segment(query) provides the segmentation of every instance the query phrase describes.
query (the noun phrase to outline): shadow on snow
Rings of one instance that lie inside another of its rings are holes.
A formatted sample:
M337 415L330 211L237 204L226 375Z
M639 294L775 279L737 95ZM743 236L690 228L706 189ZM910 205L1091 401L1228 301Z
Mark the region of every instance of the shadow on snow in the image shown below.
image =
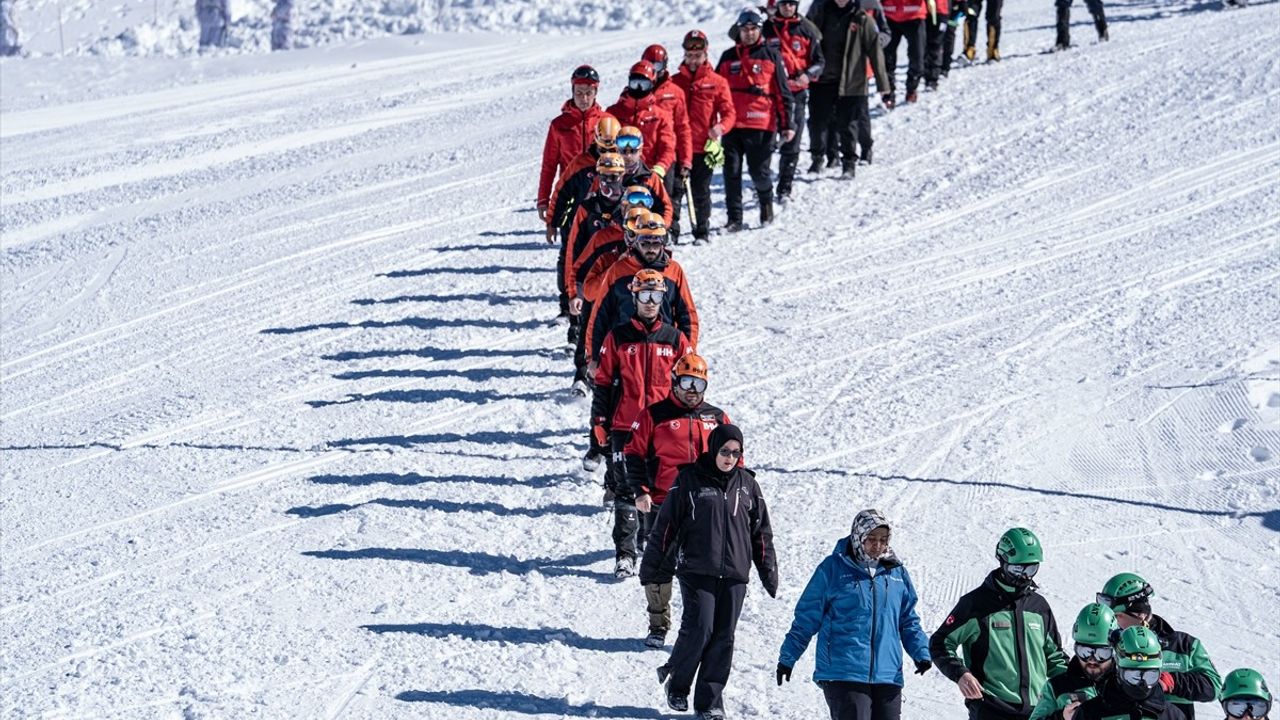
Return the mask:
M348 504L341 503L315 506L301 506L288 509L287 514L305 518L329 516L365 507L377 505L393 508L405 508L421 510L433 510L452 513L488 513L502 517L521 516L537 518L547 516L573 516L588 517L603 513L599 506L554 504L534 507L510 507L490 502L462 502L428 499L406 499L379 498L360 503Z
M578 577L595 580L602 583L616 583L616 579L611 572L593 572L582 567L613 559L613 551L598 551L573 555L562 559L542 558L523 560L512 557L465 551L447 551L407 548L365 548L356 550L339 550L303 551L303 555L317 558L341 560L389 560L422 563L467 569L472 575L484 575L502 573L521 575L536 573L548 576L561 576Z
M369 486L379 484L402 486L414 486L428 484L468 483L508 487L515 486L544 489L556 487L564 483L572 483L573 479L566 475L543 475L524 478L458 475L436 476L428 476L415 473L369 473L358 475L320 475L309 478L310 482L325 485Z
M552 715L562 717L622 718L634 718L644 720L657 720L671 716L651 708L598 705L590 702L583 705L575 705L562 698L547 698L521 693L480 690L463 690L459 691L407 691L396 695L397 699L407 702L437 703L470 708L495 709L507 712L535 715Z
M459 638L480 641L501 642L511 644L548 644L556 642L578 649L611 652L623 652L644 651L645 647L641 640L632 638L597 638L583 636L569 629L557 628L531 628L501 627L479 624L431 623L412 623L408 624L383 624L363 625L364 628L376 633L410 633L434 638L447 639Z
M555 320L496 320L480 318L438 318L408 317L398 320L389 321L367 320L355 322L333 322L291 327L282 327L262 329L261 334L291 334L330 329L352 329L356 328L375 329L405 327L427 330L456 327L471 327L514 330L528 330L555 326Z

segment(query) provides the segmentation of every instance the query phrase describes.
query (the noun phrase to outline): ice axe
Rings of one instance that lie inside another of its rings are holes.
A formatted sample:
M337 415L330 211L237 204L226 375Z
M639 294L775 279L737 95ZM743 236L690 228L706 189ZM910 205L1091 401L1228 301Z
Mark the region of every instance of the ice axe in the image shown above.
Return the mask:
M687 173L683 177L683 181L685 193L685 197L688 203L690 222L696 229L697 225L697 220L694 202L692 198L690 182Z

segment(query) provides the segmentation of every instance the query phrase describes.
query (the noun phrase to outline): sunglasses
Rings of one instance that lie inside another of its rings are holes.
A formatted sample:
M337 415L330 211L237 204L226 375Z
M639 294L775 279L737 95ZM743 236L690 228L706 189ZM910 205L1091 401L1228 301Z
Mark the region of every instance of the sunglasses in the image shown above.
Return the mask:
M691 376L679 376L676 381L676 385L680 390L691 391L698 393L704 393L708 382L704 379Z
M658 290L642 290L635 293L635 297L638 303L647 304L659 304L665 299L665 292Z
M643 144L643 139L641 136L627 135L623 136L621 135L616 138L615 142L617 147L622 150L632 150L639 149Z
M1007 564L1004 569L1009 575L1018 578L1031 578L1036 575L1040 567L1039 563L1030 563L1028 564Z
M738 459L742 457L742 450L731 450L726 447L722 447L717 454L722 457L729 458Z
M646 208L652 208L653 204L653 199L652 194L646 191L632 191L624 195L624 201L632 206L642 206Z
M1143 686L1152 687L1156 685L1159 679L1162 670L1154 669L1125 668L1120 670L1120 677L1123 682L1131 686Z
M1233 718L1243 718L1247 712L1252 718L1259 719L1265 717L1269 712L1271 705L1269 701L1259 698L1241 698L1222 701L1222 706L1227 715Z
M1111 660L1114 656L1114 649L1109 646L1099 646L1083 645L1077 644L1075 647L1075 654L1080 660L1101 663Z

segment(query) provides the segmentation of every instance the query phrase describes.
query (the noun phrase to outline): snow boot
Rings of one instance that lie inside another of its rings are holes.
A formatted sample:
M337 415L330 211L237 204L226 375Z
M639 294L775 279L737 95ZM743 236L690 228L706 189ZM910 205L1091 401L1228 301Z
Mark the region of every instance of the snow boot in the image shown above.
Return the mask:
M1109 41L1109 36L1107 22L1104 14L1101 13L1094 16L1095 28L1097 32L1099 42L1104 42Z
M856 166L857 162L853 157L843 161L841 179L846 180L851 180L855 178L856 172Z
M896 96L892 91L881 96L884 107L888 110L893 110L896 105Z
M798 156L788 156L780 159L779 166L779 176L776 189L778 196L789 196L791 192L794 177L796 173L799 160Z
M774 213L772 201L768 199L762 199L760 206L760 222L762 227L770 225L773 221L774 217Z
M812 157L812 161L807 171L808 174L820 174L824 168L823 160L821 156L816 155Z
M872 164L872 150L871 146L867 146L862 149L860 159L860 163L866 165Z
M915 91L909 91L906 96L906 102L909 104L915 104L918 100L918 93Z
M731 220L726 224L725 228L726 232L733 233L739 232L743 230L743 225L741 220Z
M1069 29L1070 21L1070 7L1058 6L1056 9L1056 28L1057 34L1054 49L1056 51L1067 50L1070 46L1070 33Z
M939 81L936 79L925 79L925 87L927 91L934 92L938 90L939 85Z
M1001 58L998 46L998 32L996 28L988 26L987 29L988 42L987 49L987 62L998 62Z
M665 643L666 632L652 631L647 636L644 641L645 645L650 648L657 649L662 649Z
M588 450L582 461L582 465L584 470L590 473L594 472L599 468L602 461L602 456L593 448Z
M578 379L573 382L570 389L573 395L580 397L586 397L588 394L588 386L584 380Z
M628 557L622 557L616 561L614 573L615 577L619 579L624 579L636 576L636 563L634 558Z

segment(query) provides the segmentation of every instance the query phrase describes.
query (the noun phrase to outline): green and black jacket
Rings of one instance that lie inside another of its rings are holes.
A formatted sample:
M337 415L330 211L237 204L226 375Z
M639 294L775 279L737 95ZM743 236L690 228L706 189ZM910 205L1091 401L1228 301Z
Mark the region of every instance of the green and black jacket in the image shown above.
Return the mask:
M984 693L982 703L999 712L1026 716L1030 713L1040 692L1048 679L1067 671L1067 660L1061 648L1059 632L1051 609L1046 600L1036 592L1034 582L1021 590L1010 588L997 581L997 571L993 571L979 587L963 596L942 625L931 637L930 650L935 664L944 675L956 683L967 672L972 673L982 686Z
M1072 657L1065 672L1052 678L1045 684L1029 720L1063 720L1063 710L1067 705L1076 700L1084 701L1097 695L1097 684L1085 674L1080 660L1076 657Z
M1153 615L1147 626L1157 635L1162 647L1162 670L1171 674L1174 680L1173 690L1166 694L1169 701L1178 705L1189 720L1194 720L1194 702L1215 702L1222 685L1221 678L1200 641L1190 634L1175 630L1161 616Z

